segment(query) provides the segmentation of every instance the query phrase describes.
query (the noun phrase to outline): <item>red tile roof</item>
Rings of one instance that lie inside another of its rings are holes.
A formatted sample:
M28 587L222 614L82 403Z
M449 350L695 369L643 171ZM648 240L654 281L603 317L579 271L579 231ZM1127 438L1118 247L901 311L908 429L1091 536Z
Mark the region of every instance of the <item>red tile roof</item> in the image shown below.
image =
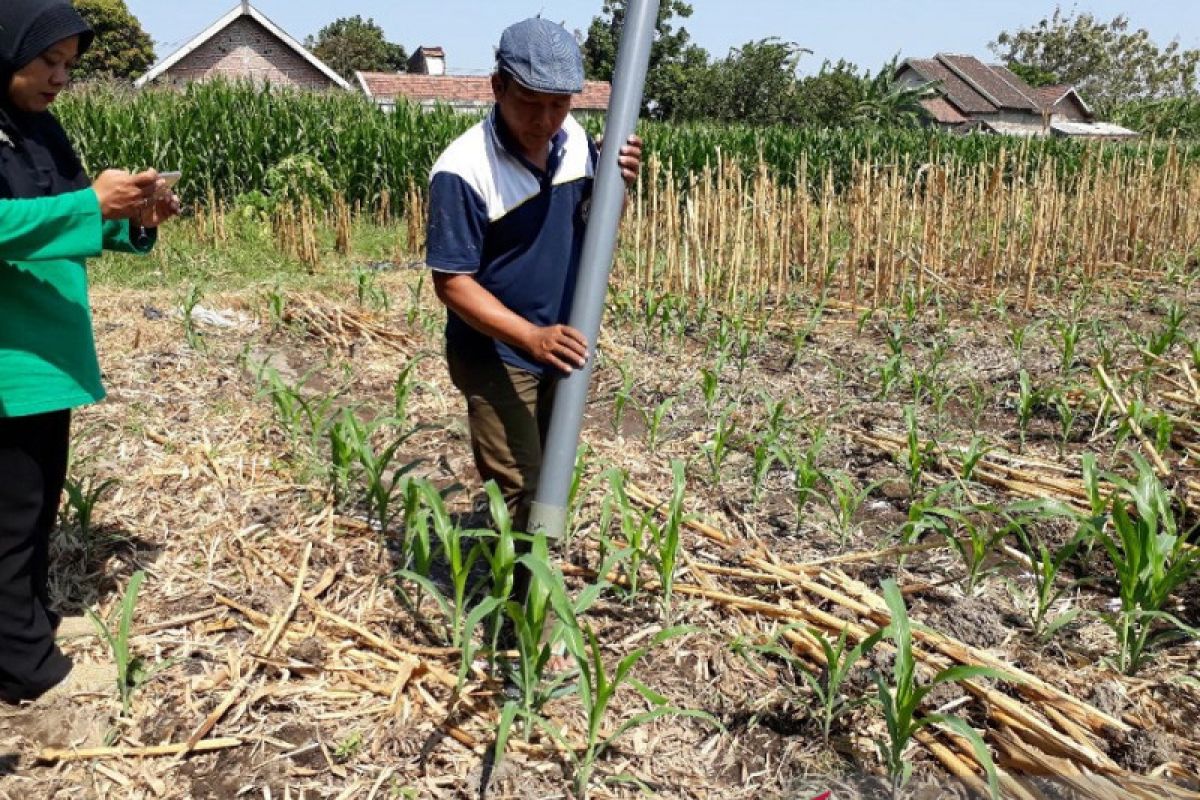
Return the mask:
M960 113L952 104L942 97L934 97L919 102L937 123L949 125L957 125L967 122L968 118Z
M379 73L359 72L360 83L371 97L377 100L392 100L403 97L418 103L429 102L441 102L458 105L472 104L481 106L491 104L494 99L489 76L436 76L396 73ZM583 93L574 97L573 107L582 110L607 110L611 94L611 85L607 82L588 81L585 86Z
M959 111L966 115L987 114L995 114L998 109L954 72L937 59L909 59L905 65L913 69L923 80L940 82L940 91Z
M1031 96L1030 87L1015 74L1003 67L990 67L973 56L940 54L936 58L957 74L978 93L982 94L987 101L1001 109L1022 111L1031 113L1041 111Z

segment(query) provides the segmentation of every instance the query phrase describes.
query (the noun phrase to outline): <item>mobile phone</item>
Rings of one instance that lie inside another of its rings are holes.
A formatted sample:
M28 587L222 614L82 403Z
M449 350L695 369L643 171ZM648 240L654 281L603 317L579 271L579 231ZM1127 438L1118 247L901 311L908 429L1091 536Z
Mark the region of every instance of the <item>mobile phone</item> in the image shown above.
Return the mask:
M159 173L159 177L165 182L165 187L169 189L173 188L178 182L182 176L181 171L166 171Z

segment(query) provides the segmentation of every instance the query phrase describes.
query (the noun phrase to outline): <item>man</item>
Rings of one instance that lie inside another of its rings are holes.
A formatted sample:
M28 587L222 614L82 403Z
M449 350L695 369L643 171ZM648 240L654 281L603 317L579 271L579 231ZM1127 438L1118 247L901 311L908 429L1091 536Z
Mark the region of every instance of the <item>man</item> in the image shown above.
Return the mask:
M580 332L566 325L575 286L597 158L597 145L570 115L572 97L584 87L582 56L575 40L565 29L544 19L528 19L509 28L502 35L492 82L496 103L490 116L454 142L436 163L431 180L427 257L439 299L448 307L447 358L451 379L466 398L475 464L484 480L495 480L505 496L517 530L525 531L538 478L556 380L587 363L590 345ZM641 159L641 141L632 136L619 159L627 184L636 181Z

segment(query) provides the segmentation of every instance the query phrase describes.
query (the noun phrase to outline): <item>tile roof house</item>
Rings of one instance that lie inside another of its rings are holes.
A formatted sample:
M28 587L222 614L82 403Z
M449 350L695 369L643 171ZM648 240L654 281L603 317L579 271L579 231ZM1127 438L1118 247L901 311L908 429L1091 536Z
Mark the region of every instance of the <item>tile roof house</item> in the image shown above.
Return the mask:
M134 83L138 88L154 83L179 86L191 82L220 78L260 82L311 89L351 88L350 84L254 7L247 0L243 1L205 30L153 67Z
M978 130L1016 136L1051 136L1105 138L1113 139L1137 137L1137 133L1113 124L1097 121L1093 112L1072 86L1054 86L1035 89L1005 66L985 64L970 55L938 54L933 59L908 59L897 68L896 79L902 86L914 87L934 82L936 95L921 102L931 123L947 129L964 132Z
M409 60L409 73L356 72L356 77L361 90L378 105L386 110L393 109L398 102L407 101L426 107L445 105L462 112L472 112L490 108L494 101L490 76L447 75L444 51L439 47L420 47ZM583 93L574 98L573 111L584 114L605 114L611 95L611 85L607 82L587 81Z

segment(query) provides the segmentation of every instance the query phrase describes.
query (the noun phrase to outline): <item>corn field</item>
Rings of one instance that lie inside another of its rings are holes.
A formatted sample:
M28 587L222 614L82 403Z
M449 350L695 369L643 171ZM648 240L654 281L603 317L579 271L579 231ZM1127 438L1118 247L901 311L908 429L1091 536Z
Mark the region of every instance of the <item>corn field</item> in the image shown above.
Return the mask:
M1029 304L1040 287L1069 275L1092 278L1118 271L1129 277L1189 258L1200 244L1200 146L1174 141L1119 145L1051 139L1015 142L1001 137L959 136L914 129L828 130L650 123L642 124L649 158L634 209L628 216L621 279L639 295L678 292L714 304L779 302L798 286L851 302L887 303L909 287L921 294L928 287L1020 295ZM182 169L184 198L211 214L218 235L225 209L307 180L317 187L274 201L276 236L283 250L312 265L319 259L313 228L313 208L326 208L344 241L353 215L370 214L381 222L402 220L411 252L420 251L425 178L440 151L476 120L475 116L405 107L384 114L359 95L310 93L221 83L193 86L184 92L133 92L97 86L79 92L62 104L60 114L92 171L107 165Z

